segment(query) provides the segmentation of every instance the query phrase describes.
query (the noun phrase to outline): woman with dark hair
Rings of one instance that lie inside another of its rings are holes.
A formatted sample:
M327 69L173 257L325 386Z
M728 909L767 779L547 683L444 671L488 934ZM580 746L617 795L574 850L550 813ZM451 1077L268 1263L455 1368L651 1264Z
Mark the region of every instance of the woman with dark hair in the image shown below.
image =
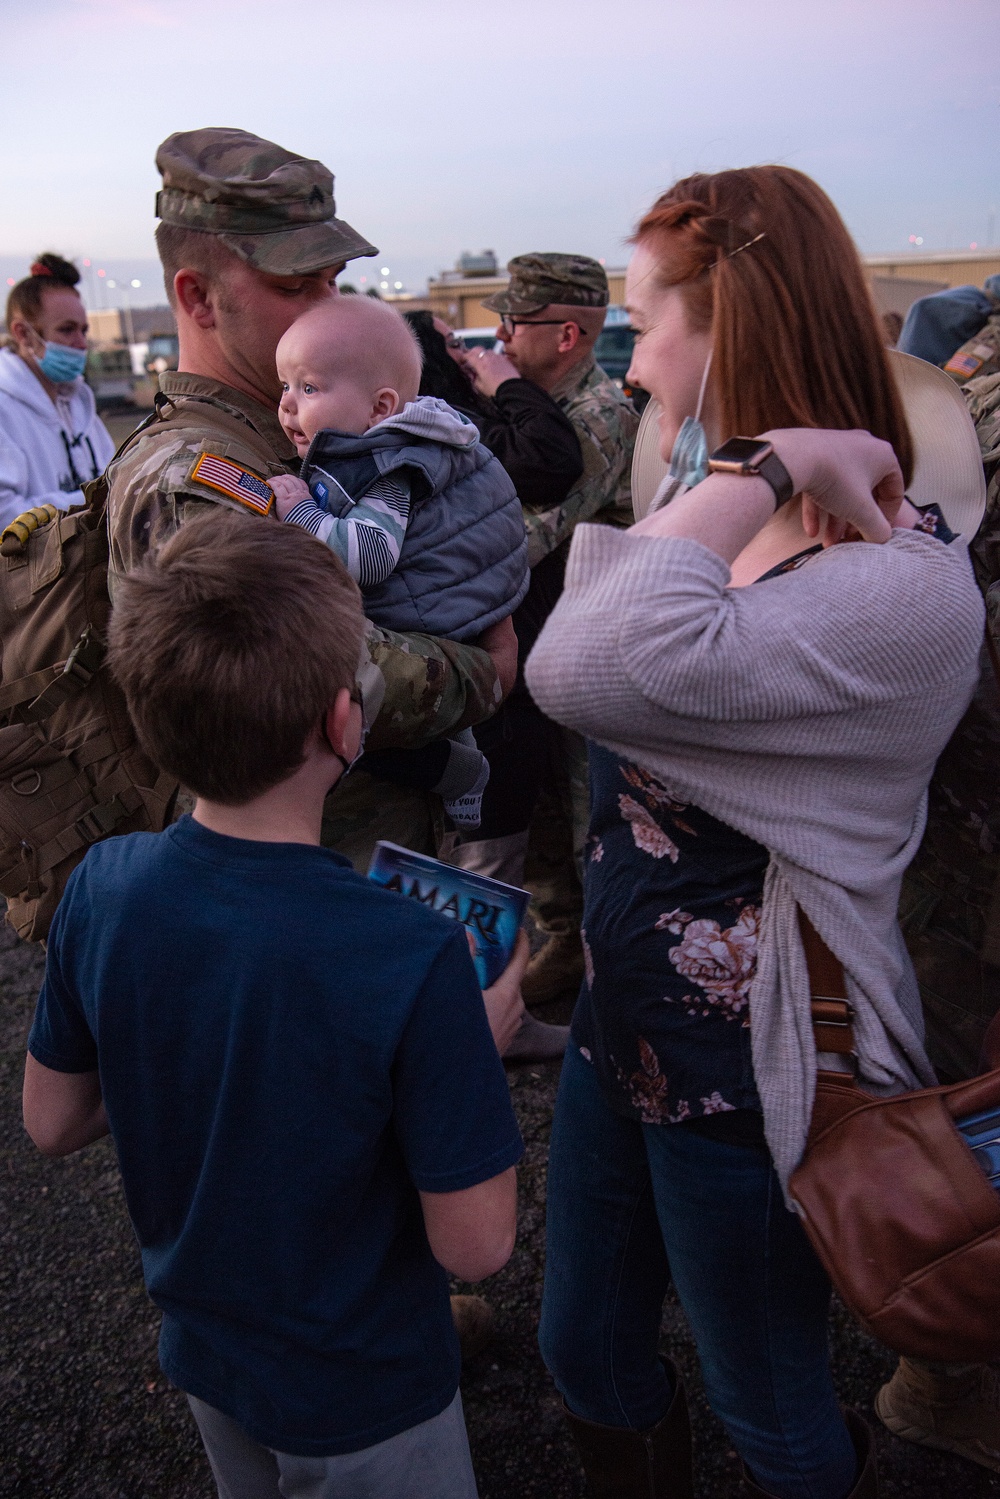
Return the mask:
M627 533L584 524L574 534L563 593L526 666L526 680L542 711L591 738L592 813L585 888L585 976L562 1074L551 1143L542 1351L564 1399L594 1499L692 1499L690 1436L682 1383L657 1350L664 1294L673 1281L696 1340L708 1397L744 1463L748 1491L764 1499L871 1499L878 1487L865 1423L838 1408L825 1345L830 1286L786 1195L807 1141L817 1066L803 934L816 933L845 970L860 1086L882 1096L935 1081L922 1044L919 995L895 920L900 878L920 839L928 778L975 685L984 612L957 532L975 530L982 505L965 506L947 452L924 451L923 473L938 477L925 515L903 498L926 427L910 432L902 392L913 373L887 352L855 247L831 202L813 181L788 167L766 166L679 181L639 223L625 290L636 339L630 378L658 401L660 453L671 465L648 516ZM945 376L911 360L936 385L930 396L976 444Z
M469 416L479 428L482 442L495 454L511 477L523 506L541 509L559 506L584 470L579 439L571 423L551 396L532 381L522 378L513 363L501 354L491 354L477 365L475 384L470 375L464 346L447 324L426 311L405 314L419 341L425 358L419 394L436 396Z
M100 474L114 453L114 442L96 413L94 396L82 378L87 356L87 316L76 288L80 278L74 265L48 252L31 265L31 274L16 284L8 296L6 310L7 347L0 351L0 528L26 509L50 503L60 510L83 501L81 485Z

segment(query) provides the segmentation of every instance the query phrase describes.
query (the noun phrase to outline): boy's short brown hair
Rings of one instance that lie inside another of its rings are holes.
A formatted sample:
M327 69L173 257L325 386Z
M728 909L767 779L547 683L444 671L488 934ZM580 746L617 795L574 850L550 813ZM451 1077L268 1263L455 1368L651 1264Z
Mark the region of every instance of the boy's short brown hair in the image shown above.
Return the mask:
M188 523L117 587L110 631L109 664L124 692L142 749L163 769L207 800L233 805L249 801L287 777L303 763L305 742L341 689L354 684L365 628L360 592L335 555L302 528L271 523L221 508Z

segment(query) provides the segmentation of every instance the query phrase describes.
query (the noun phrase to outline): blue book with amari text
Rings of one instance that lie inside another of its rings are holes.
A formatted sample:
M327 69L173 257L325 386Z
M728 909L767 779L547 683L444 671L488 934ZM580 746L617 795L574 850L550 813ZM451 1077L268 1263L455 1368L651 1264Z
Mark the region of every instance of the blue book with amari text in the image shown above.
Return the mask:
M496 981L510 960L529 899L527 891L453 866L386 841L377 842L367 877L387 889L394 890L462 923L472 935L475 945L474 962L481 987L485 989Z

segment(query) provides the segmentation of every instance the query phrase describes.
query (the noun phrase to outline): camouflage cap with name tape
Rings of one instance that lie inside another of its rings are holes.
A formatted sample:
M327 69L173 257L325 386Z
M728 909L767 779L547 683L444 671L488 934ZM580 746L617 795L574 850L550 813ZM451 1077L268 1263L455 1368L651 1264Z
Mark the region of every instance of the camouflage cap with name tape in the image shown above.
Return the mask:
M173 134L160 145L155 158L164 184L156 199L156 214L164 223L215 235L247 264L266 273L283 276L308 274L357 257L377 255L378 250L336 214L333 174L321 163L297 155L251 133L232 128L207 128Z
M483 306L501 314L528 314L551 304L591 307L606 307L609 302L609 291L606 273L600 262L584 255L550 252L537 252L517 256L507 263L510 279L507 288L483 300Z

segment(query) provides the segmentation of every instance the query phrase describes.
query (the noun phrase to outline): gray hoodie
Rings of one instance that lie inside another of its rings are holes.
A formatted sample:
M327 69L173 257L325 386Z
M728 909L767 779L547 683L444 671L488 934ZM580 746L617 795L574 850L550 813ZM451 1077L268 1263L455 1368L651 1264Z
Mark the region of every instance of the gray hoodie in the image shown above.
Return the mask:
M28 365L9 348L0 350L0 529L26 509L49 502L61 510L84 501L80 485L101 474L113 455L116 447L97 413L93 394L82 378L59 388L62 393L57 407Z

